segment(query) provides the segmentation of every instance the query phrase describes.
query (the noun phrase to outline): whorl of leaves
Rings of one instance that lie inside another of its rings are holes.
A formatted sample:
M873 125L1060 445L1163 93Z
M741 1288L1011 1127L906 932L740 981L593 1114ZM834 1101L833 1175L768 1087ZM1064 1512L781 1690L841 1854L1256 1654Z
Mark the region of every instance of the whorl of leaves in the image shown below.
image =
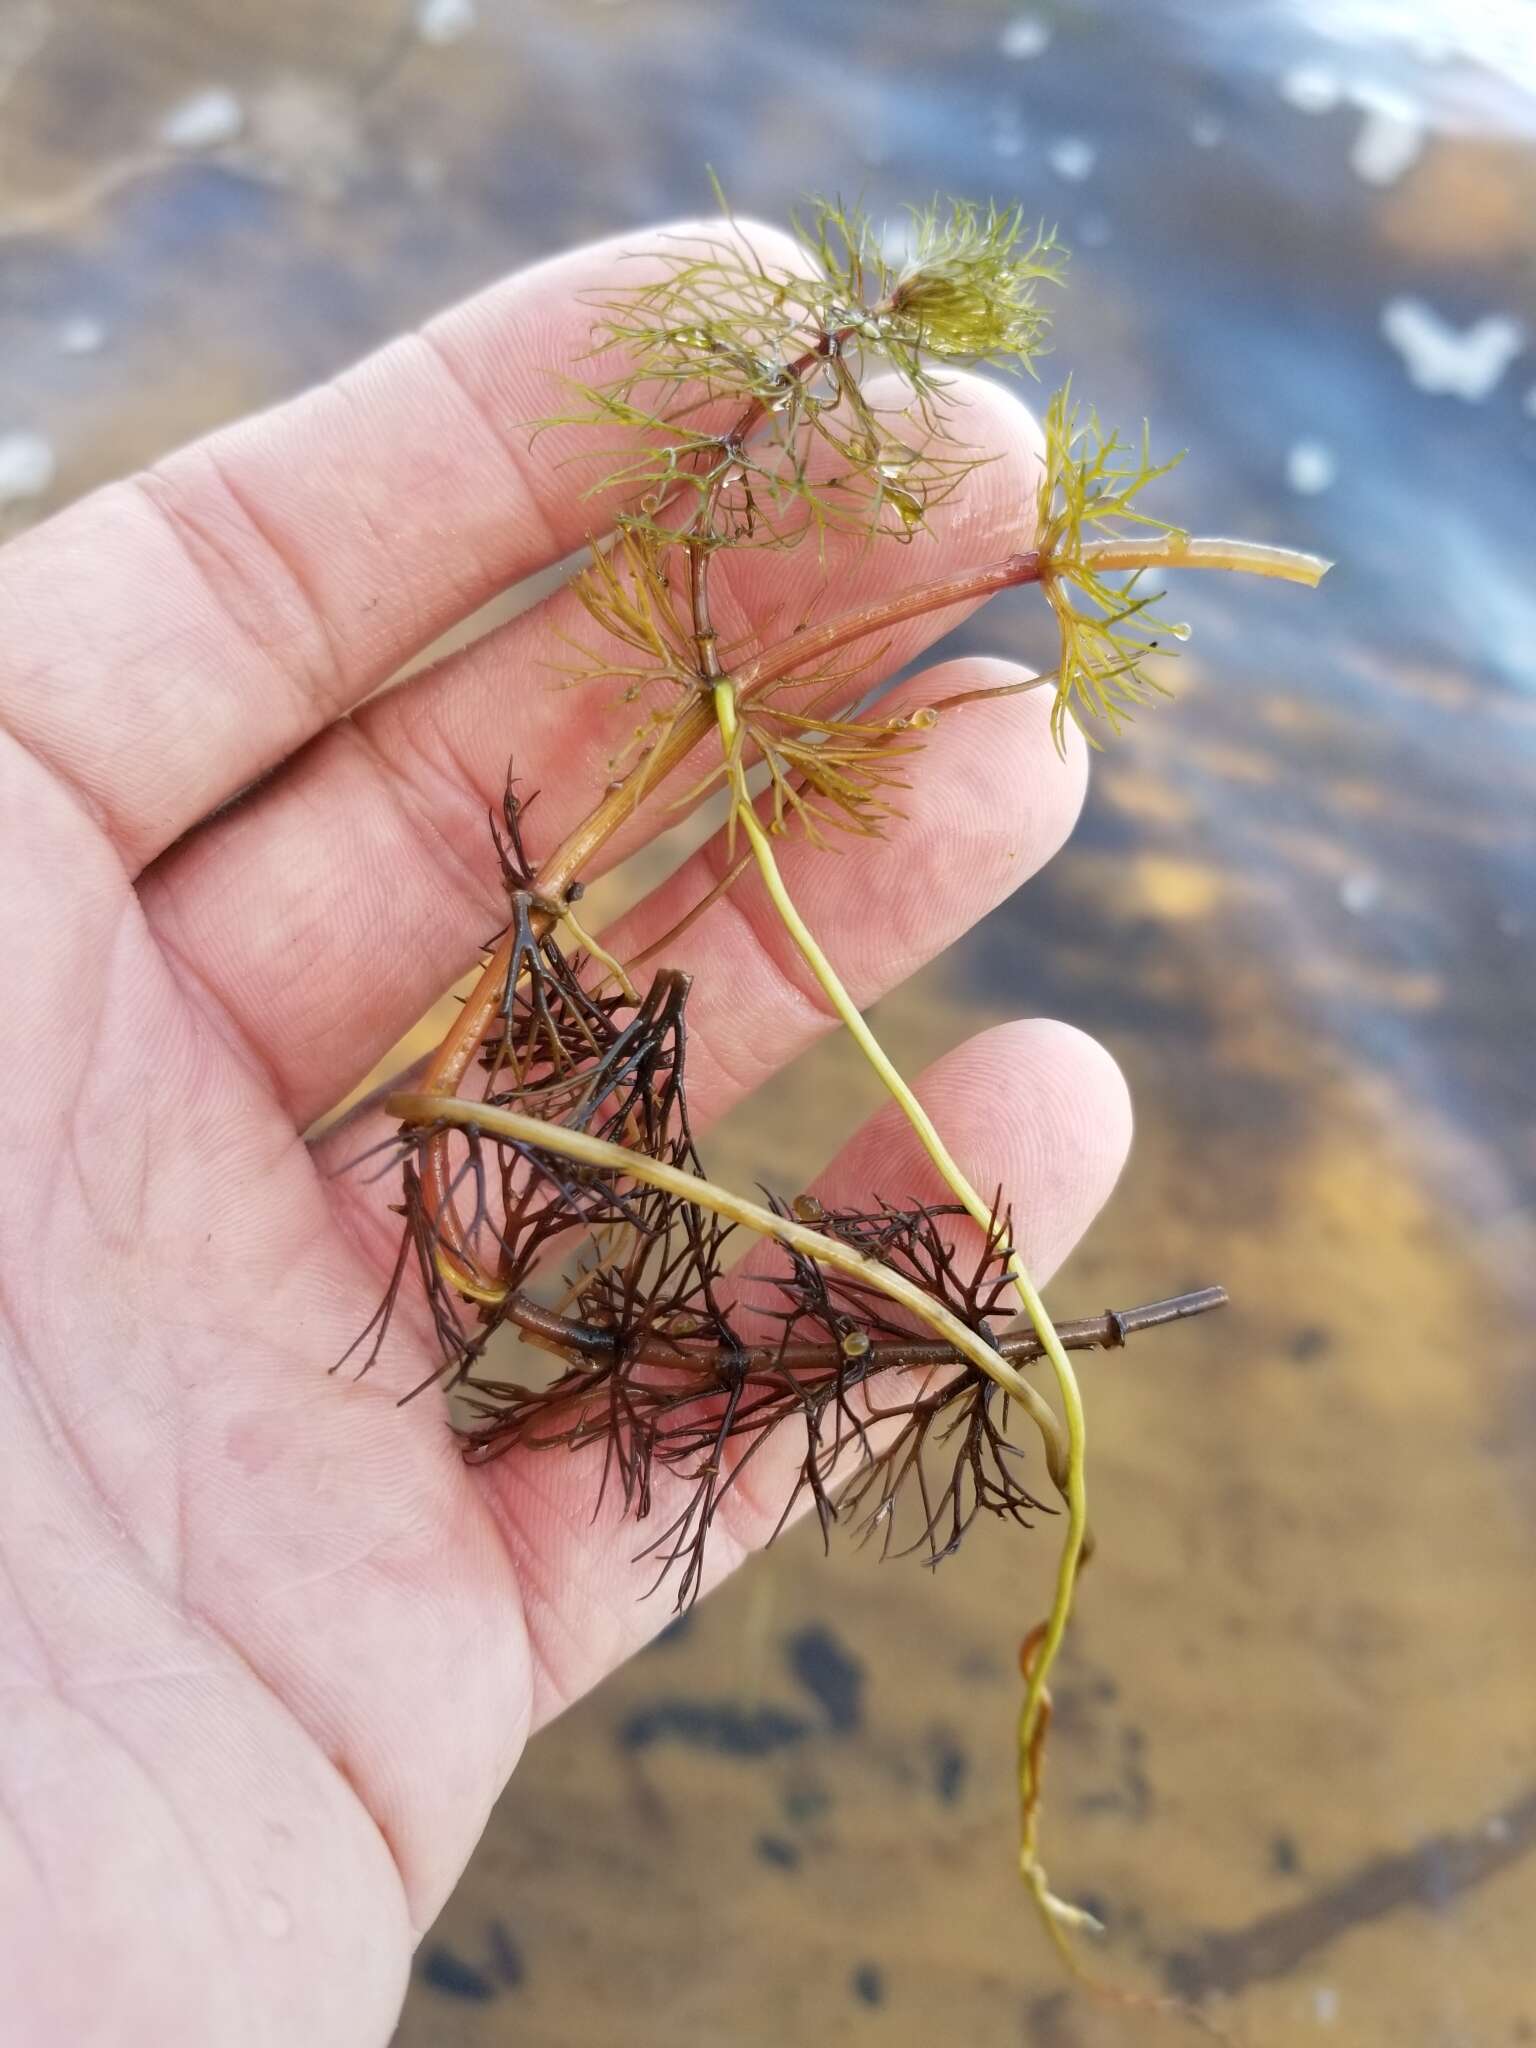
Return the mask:
M746 1282L728 1288L724 1266L733 1230L710 1210L626 1176L606 1173L473 1129L453 1131L462 1248L505 1290L497 1301L466 1301L440 1267L438 1223L425 1196L421 1159L439 1125L406 1129L387 1149L401 1171L403 1228L394 1272L375 1316L346 1356L366 1371L376 1359L410 1273L419 1276L441 1364L423 1386L444 1380L457 1392L465 1454L478 1461L515 1449L602 1450L598 1501L613 1486L636 1521L651 1517L664 1473L667 1522L645 1547L684 1605L699 1591L711 1523L745 1465L774 1441L794 1445L782 1468L783 1519L808 1495L826 1533L840 1513L887 1551L919 1550L933 1563L952 1552L981 1511L1025 1521L1042 1506L1019 1477L1007 1395L972 1365L910 1366L914 1334L879 1290L776 1244ZM596 991L562 949L523 852L520 805L509 793L498 839L514 938L499 1031L484 1049L485 1097L701 1175L685 1088L687 976L663 971L638 1003ZM998 1215L981 1248L962 1260L950 1243L961 1209L920 1203L831 1212L804 1196L783 1208L911 1279L989 1341L1008 1308L1008 1218ZM561 1357L563 1369L543 1387L512 1376L487 1350L503 1330L519 1330ZM567 1268L555 1310L537 1304L535 1291L562 1259Z
M624 369L603 381L569 380L574 409L536 424L607 426L616 431L614 462L591 488L618 538L577 581L577 594L605 633L570 674L619 679L631 699L657 681L675 686L635 733L641 751L664 737L697 681L690 626L679 614L668 563L672 551L760 545L782 549L835 532L908 540L988 457L957 439L945 401L947 365L984 364L1034 374L1050 330L1038 289L1061 282L1066 253L1046 229L1027 230L1021 210L937 200L893 225L839 202L816 200L794 222L802 265L766 261L717 195L725 216L719 228L687 231L648 263L651 275L604 296L594 309L593 356L623 355ZM1097 746L1096 729L1119 730L1138 705L1167 692L1147 663L1187 629L1153 615L1157 597L1092 560L1092 543L1178 532L1142 507L1142 493L1175 465L1152 461L1146 433L1131 445L1073 402L1069 383L1049 402L1033 544L1061 638L1053 729L1060 748L1069 719ZM820 741L813 752L821 819L875 831L889 806L870 800L860 762L847 800L848 764ZM898 397L886 407L865 388L873 368L895 372ZM777 816L803 783L775 774Z
M1187 639L1188 627L1153 614L1162 593L1142 591L1140 575L1112 579L1083 554L1093 541L1116 542L1134 535L1184 538L1177 527L1142 509L1140 494L1175 468L1180 456L1155 464L1145 423L1138 444L1129 444L1105 428L1093 408L1084 413L1072 400L1070 381L1050 400L1045 419L1045 459L1038 497L1035 546L1048 568L1041 585L1055 613L1061 648L1052 727L1059 747L1070 716L1095 746L1092 724L1102 719L1114 733L1152 696L1170 694L1145 665L1150 654L1176 652L1168 643Z
M1026 232L1021 211L936 201L890 232L858 207L818 200L795 226L805 257L800 266L769 262L730 216L718 227L681 232L648 265L651 274L595 299L592 356L622 355L624 368L608 378L566 380L572 407L536 423L537 429L582 424L612 431L613 460L588 494L626 501L617 521L664 544L788 546L835 531L908 539L985 458L950 438L945 417L943 365L984 363L1031 372L1046 343L1048 320L1035 295L1041 282L1059 283L1065 256L1047 231ZM896 372L902 394L889 408L873 403L864 386L872 365Z

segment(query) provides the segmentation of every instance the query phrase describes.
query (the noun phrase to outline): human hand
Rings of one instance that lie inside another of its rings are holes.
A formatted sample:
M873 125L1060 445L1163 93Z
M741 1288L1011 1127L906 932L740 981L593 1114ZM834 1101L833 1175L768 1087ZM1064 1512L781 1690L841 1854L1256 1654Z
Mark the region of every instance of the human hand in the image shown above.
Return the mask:
M594 1515L595 1473L580 1457L463 1466L433 1400L395 1407L436 1356L404 1314L368 1379L325 1374L373 1309L394 1252L387 1188L329 1176L378 1126L366 1110L311 1146L302 1137L467 965L503 910L485 819L511 763L540 798L527 827L539 852L591 808L632 715L596 691L551 686L573 600L561 594L384 696L378 686L457 619L584 540L594 462L560 431L529 447L518 422L549 409L549 375L587 344L583 295L613 279L620 243L569 254L497 286L322 388L98 493L0 551L0 939L7 983L0 1034L9 1086L0 1132L0 1699L0 1943L9 2008L26 2043L382 2043L398 2014L413 1940L441 1908L530 1732L591 1686L668 1618L616 1505ZM808 919L863 1005L898 984L1041 865L1069 832L1084 786L1081 747L1055 759L1045 698L1026 692L944 722L890 839L821 859L790 843L781 864ZM1007 1189L1025 1264L1048 1274L1105 1199L1129 1141L1125 1089L1105 1053L1065 1026L1033 1022L988 1030L934 1066L918 1089L977 1185ZM751 877L668 953L693 970L691 1097L701 1127L769 1078L831 1024ZM942 573L992 535L1018 537L1038 446L1023 408L996 387L957 377L967 436L996 457L908 548L830 555L851 596ZM873 1118L817 1185L828 1205L880 1187L939 1193L895 1109ZM726 636L776 608L802 613L820 573L811 552L737 560L717 586ZM701 896L724 851L709 845L607 936L627 958ZM765 1540L783 1503L762 1473L723 1497L713 1547L715 1574ZM882 670L910 661L953 616L897 630ZM1003 664L963 661L936 693L1007 679ZM902 695L936 695L932 671Z

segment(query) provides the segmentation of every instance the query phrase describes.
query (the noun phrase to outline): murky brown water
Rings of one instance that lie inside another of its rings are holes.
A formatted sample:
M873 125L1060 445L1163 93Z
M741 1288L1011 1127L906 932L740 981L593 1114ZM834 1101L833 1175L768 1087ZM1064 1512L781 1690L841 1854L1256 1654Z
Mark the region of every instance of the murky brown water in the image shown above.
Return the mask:
M1052 1012L1102 1035L1133 1079L1141 1137L1114 1206L1054 1291L1084 1309L1220 1278L1233 1310L1088 1370L1102 1549L1069 1658L1053 1766L1054 1876L1102 1906L1121 1975L1214 1996L1252 2043L1338 2039L1424 2048L1536 2039L1529 1929L1536 1920L1536 965L1536 17L1528 6L1203 4L691 7L654 0L429 9L435 44L396 6L10 5L0 7L0 457L15 523L191 433L322 373L500 269L568 240L698 205L708 159L745 209L776 214L806 186L861 191L877 206L944 187L1038 206L1081 251L1057 351L1099 403L1195 450L1170 495L1199 524L1314 545L1340 562L1319 598L1201 586L1180 697L1105 758L1073 849L964 947L957 978L922 980L880 1014L893 1050L917 1064L993 1017ZM988 1530L936 1577L795 1537L537 1743L422 1961L401 2043L565 2043L1132 2042L1170 2029L1068 1996L1010 1881L1011 1644L1046 1583L1049 1552ZM795 1187L874 1100L845 1047L827 1046L793 1074L792 1105L748 1109L714 1148L724 1173ZM184 116L209 139L167 168L156 124L210 85L236 95ZM970 628L970 645L1040 651L1022 602Z

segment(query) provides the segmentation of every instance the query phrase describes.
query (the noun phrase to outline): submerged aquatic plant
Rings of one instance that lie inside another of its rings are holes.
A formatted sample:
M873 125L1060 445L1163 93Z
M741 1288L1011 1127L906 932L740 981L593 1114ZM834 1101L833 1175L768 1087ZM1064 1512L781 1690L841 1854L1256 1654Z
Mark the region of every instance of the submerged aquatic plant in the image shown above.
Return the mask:
M872 653L898 622L1037 583L1059 625L1053 729L1115 730L1161 685L1149 666L1185 629L1158 619L1144 580L1169 568L1221 568L1315 584L1326 565L1287 550L1191 537L1144 509L1143 497L1170 466L1106 430L1063 389L1048 405L1039 503L1021 509L1018 548L851 610L776 623L727 646L714 625L712 566L726 549L818 547L831 530L899 546L974 475L983 456L959 442L947 402L946 365L982 363L1035 375L1049 330L1041 290L1061 284L1064 252L1015 211L936 202L892 239L859 211L819 202L798 226L805 263L768 264L733 223L681 239L656 273L594 307L592 346L625 366L600 383L562 365L572 397L561 417L621 441L593 498L593 556L575 584L592 629L567 666L567 680L610 687L645 710L603 800L536 871L524 852L521 805L509 789L497 835L509 917L474 990L415 1089L392 1098L404 1230L386 1299L349 1356L367 1369L405 1285L424 1289L471 1460L516 1447L591 1451L594 1501L613 1487L638 1523L650 1518L658 1471L684 1479L684 1506L645 1548L682 1603L695 1595L719 1502L768 1438L792 1431L798 1454L784 1503L938 1562L984 1511L1030 1526L1052 1495L1066 1508L1050 1611L1024 1638L1017 1754L1022 1879L1059 1947L1091 1918L1052 1893L1039 1853L1040 1774L1053 1671L1088 1552L1085 1414L1070 1354L1218 1305L1220 1289L1072 1323L1053 1323L1013 1244L1006 1191L978 1191L850 998L783 883L774 841L879 835L935 724L1000 691L976 689L889 720L860 680ZM689 923L754 866L796 948L939 1172L949 1199L876 1201L828 1212L810 1198L754 1200L709 1180L688 1120L686 977L662 965L614 960L582 931L575 910L592 859L684 762L698 771L688 798L725 787L734 859ZM560 1361L543 1384L512 1376L489 1347L508 1328ZM727 1287L729 1261L753 1237L777 1250L750 1303ZM979 1226L980 1250L961 1257L952 1242L960 1218ZM868 377L894 370L900 402L877 404ZM567 1274L554 1306L534 1288L554 1262ZM999 1334L1020 1305L1028 1330ZM1030 1375L1043 1363L1055 1400Z

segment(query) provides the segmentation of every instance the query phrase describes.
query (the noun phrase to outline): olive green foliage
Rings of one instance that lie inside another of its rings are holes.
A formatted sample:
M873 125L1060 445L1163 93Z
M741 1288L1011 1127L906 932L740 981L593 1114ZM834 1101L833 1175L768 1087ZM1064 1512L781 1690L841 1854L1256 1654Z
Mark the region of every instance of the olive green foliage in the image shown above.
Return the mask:
M876 231L865 213L817 202L808 222L795 221L800 239L849 307L875 307L863 330L917 392L932 388L931 361L981 363L1035 374L1035 360L1047 347L1050 321L1036 299L1039 283L1061 284L1067 258L1052 232L1041 228L1026 236L1022 210L934 200L927 208L908 208L905 232Z
M821 699L847 695L846 679L854 672L846 669L842 680L825 671L816 677L818 691L810 706L798 711L771 699L741 706L738 730L722 769L709 778L728 781L749 748L765 765L772 794L769 829L781 834L792 819L812 844L824 845L827 826L865 837L879 837L888 819L899 814L894 795L907 787L903 764L916 749L911 720L874 721L818 715L813 706ZM730 829L734 852L734 814Z
M1041 582L1056 617L1062 643L1052 727L1059 747L1064 743L1066 719L1074 717L1094 745L1098 744L1084 719L1104 719L1115 732L1149 696L1170 694L1146 669L1147 656L1187 637L1187 626L1156 618L1151 608L1162 594L1140 592L1141 574L1114 580L1091 560L1091 543L1120 541L1133 535L1183 538L1178 529L1139 508L1140 493L1175 467L1181 457L1153 464L1146 425L1135 447L1105 430L1093 409L1084 417L1071 398L1070 380L1050 401L1045 420L1045 461L1038 499L1035 544L1045 567Z
M850 658L812 663L761 690L742 710L742 739L764 763L773 789L775 830L796 818L812 841L821 842L820 827L835 824L865 836L879 831L892 810L889 792L905 786L898 763L913 749L911 721L879 722L839 718L835 708L857 695L858 677L881 651L875 647ZM668 544L641 525L622 525L611 547L599 550L572 586L585 610L602 631L599 645L568 640L575 658L562 666L569 681L621 683L623 700L645 705L627 745L611 764L616 771L655 749L685 713L698 687L696 644L666 571ZM685 807L727 776L724 761L676 801ZM755 636L719 649L728 665L758 650Z
M1042 282L1059 283L1065 256L1045 231L1026 234L1020 212L955 202L912 211L901 234L889 238L861 208L817 202L795 228L807 259L802 268L767 262L729 218L720 230L683 233L647 277L602 298L594 307L593 357L622 353L624 368L609 380L571 381L574 409L539 425L586 423L612 427L627 443L592 492L623 495L631 508L622 518L666 541L785 546L838 529L908 538L982 459L944 433L943 381L935 365L983 362L1032 372L1049 326L1035 295ZM866 391L867 373L877 364L897 373L885 405Z
M1020 1479L1010 1420L1032 1424L1066 1515L1047 1616L1023 1638L1016 1756L1020 1875L1052 1938L1075 1969L1070 1937L1098 1922L1053 1893L1039 1854L1041 1759L1051 1715L1050 1683L1091 1539L1083 1400L1067 1349L1014 1245L1002 1195L985 1199L873 1032L786 886L772 834L881 833L926 733L967 704L1054 682L1057 746L1069 720L1117 728L1157 685L1146 659L1185 629L1157 621L1139 576L1171 566L1237 569L1314 584L1327 565L1285 548L1180 534L1141 505L1168 468L1059 394L1046 408L1041 484L950 528L944 562L838 611L837 568L882 536L906 543L987 457L961 443L949 367L974 363L1033 374L1048 333L1039 290L1060 280L1063 254L1014 209L934 202L891 234L858 209L817 201L797 223L799 260L770 264L733 220L675 235L596 304L592 353L564 420L610 429L616 450L596 486L593 558L573 586L586 615L565 674L614 685L638 710L626 771L543 863L531 864L510 787L496 840L510 915L475 989L416 1090L395 1096L405 1229L385 1299L358 1343L376 1357L406 1274L420 1272L445 1371L479 1415L468 1454L604 1446L598 1498L616 1483L636 1521L681 1487L682 1507L643 1550L693 1598L719 1505L770 1432L787 1422L800 1446L783 1516L809 1493L826 1532L840 1511L836 1481L853 1465L848 1504L888 1540L898 1492L917 1492L920 1547L937 1563L985 1510L1027 1525L1043 1503ZM641 995L629 971L670 947L750 866L800 963L904 1118L946 1200L844 1209L752 1203L704 1178L685 1088L687 973L663 966ZM730 854L713 886L637 958L622 964L586 934L573 912L585 867L713 735L713 763L679 805L726 785ZM1055 674L963 689L892 716L868 687L867 665L889 666L901 627L1036 582L1054 610L1062 650ZM827 552L811 593L728 641L727 610L744 611L721 550L822 544L831 532L854 542ZM741 1229L774 1243L785 1261L745 1338L723 1306L726 1240ZM493 1332L517 1328L564 1361L559 1377L537 1388L480 1374ZM992 1332L1016 1300L1056 1383L1055 1409ZM553 1311L525 1290L553 1252L575 1256L566 1296ZM985 1237L974 1276L957 1259L952 1224L967 1215ZM873 1375L888 1366L919 1389L910 1400ZM913 1317L926 1329L921 1373L911 1347Z
M699 683L697 638L677 593L681 557L750 544L784 549L837 532L907 541L987 457L957 438L944 369L978 363L1034 376L1050 335L1040 288L1061 283L1066 257L1051 231L1027 228L1021 210L937 200L887 228L860 208L816 200L793 222L803 262L770 263L726 211L720 227L684 231L631 282L595 301L591 363L621 363L611 376L568 381L573 409L537 424L609 426L622 445L591 490L613 535L575 585L601 635L566 671L574 679L609 678L647 705L627 753L661 742ZM1168 526L1140 509L1140 493L1169 469L1081 414L1066 388L1050 402L1034 544L1062 638L1053 729L1062 745L1067 718L1118 725L1160 685L1145 670L1147 655L1184 630L1155 620L1135 577L1117 578L1092 560L1093 544ZM744 736L767 762L775 793L775 820L879 830L911 744L864 720L835 722L836 703L848 703L859 664L803 670L743 708ZM732 664L761 649L756 640L718 653ZM802 621L771 621L780 637ZM1030 525L1021 506L1020 545Z

